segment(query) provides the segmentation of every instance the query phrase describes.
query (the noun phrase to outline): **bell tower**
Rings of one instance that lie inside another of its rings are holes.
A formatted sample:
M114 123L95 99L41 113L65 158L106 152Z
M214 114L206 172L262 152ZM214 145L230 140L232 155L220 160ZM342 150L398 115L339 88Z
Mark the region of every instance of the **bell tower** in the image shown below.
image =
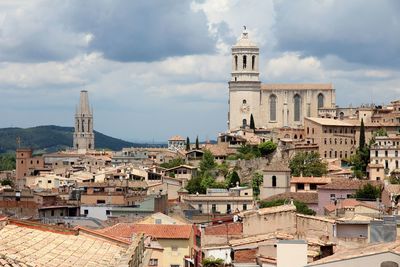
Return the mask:
M246 26L245 25L243 31L236 44L232 46L232 64L231 79L229 83L229 102L228 129L231 131L249 127L251 114L253 115L256 127L259 116L260 97L261 89L261 83L259 79L259 49L249 38Z
M93 119L93 113L89 106L88 92L85 90L80 91L80 101L79 105L76 110L75 119L75 131L73 137L73 148L79 151L86 152L86 150L90 150L95 148L94 145Z

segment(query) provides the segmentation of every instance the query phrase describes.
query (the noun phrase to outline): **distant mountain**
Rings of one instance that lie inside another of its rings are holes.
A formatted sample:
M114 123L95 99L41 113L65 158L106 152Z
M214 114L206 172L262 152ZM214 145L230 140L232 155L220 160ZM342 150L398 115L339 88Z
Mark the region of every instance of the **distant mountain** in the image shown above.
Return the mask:
M16 141L17 137L19 137L21 141L21 147L29 147L40 153L52 152L72 147L74 127L63 127L51 125L49 126L41 126L29 128L0 128L0 153L15 151L17 146ZM129 142L108 136L96 131L95 132L95 145L96 149L101 149L120 150L124 147L143 147L149 145Z

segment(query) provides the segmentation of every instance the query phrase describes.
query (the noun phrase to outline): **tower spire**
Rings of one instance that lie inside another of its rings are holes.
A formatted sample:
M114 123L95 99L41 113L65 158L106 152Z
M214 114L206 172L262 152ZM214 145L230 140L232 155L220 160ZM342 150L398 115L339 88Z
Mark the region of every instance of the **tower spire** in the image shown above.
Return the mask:
M82 90L80 93L80 97L79 104L76 111L75 120L75 129L73 141L73 147L79 151L85 151L89 149L94 149L94 143L93 120L93 113L91 108L89 104L88 91Z

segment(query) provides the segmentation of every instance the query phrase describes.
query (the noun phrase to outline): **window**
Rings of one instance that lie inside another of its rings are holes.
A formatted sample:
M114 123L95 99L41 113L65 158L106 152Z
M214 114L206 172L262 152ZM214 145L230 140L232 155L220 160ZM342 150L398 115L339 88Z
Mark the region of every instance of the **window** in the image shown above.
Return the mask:
M100 204L105 204L105 200L97 200L97 202L95 203Z
M375 153L375 157L378 157L378 151L376 149Z
M247 57L245 54L243 57L243 69L246 69L247 63Z
M243 119L242 123L242 127L245 128L246 128L247 124L247 120L245 119Z
M324 97L322 93L321 92L318 96L318 108L322 108L324 105Z
M174 264L170 265L170 267L179 267L181 266L177 264Z
M162 224L162 220L160 219L155 219L155 224Z
M335 194L330 194L330 198L333 199L336 197Z
M270 121L276 121L276 101L277 97L275 95L271 95L269 99L270 109Z
M88 210L86 208L84 211L84 215L88 215Z
M106 214L107 216L111 214L110 211L111 210L106 210Z
M149 260L149 266L158 266L158 259L155 259L153 258Z
M310 184L310 190L317 190L317 185L315 184Z
M227 214L230 214L231 212L231 204L227 204Z
M236 55L234 56L235 66L235 70L237 70L238 66L238 56Z
M243 204L243 209L244 211L247 210L247 204Z
M277 183L276 176L272 176L272 187L276 187L277 185Z
M395 157L398 157L398 151L395 151Z
M247 102L246 99L243 99L242 103L244 106Z
M300 115L301 109L300 111L301 105L301 99L300 95L296 94L294 97L294 121L300 121Z
M399 161L397 160L395 161L395 165L396 167L394 168L398 169L399 167Z
M256 56L254 54L252 57L252 70L256 69L255 68L255 60Z
M212 204L212 213L216 213L216 204Z
M327 139L325 137L324 139L324 143L326 146L327 142Z
M46 181L50 184L53 182L50 180Z
M305 186L304 183L301 183L297 184L297 190L304 190Z
M198 204L198 209L200 212L201 214L202 212L202 204Z
M388 157L388 151L385 151L385 157Z
M54 210L51 210L51 216L54 216Z

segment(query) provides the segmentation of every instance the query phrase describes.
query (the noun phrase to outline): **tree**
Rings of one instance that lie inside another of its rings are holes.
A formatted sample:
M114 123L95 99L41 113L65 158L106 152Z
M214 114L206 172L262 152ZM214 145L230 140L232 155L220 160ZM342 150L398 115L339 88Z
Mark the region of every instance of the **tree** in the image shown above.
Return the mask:
M243 145L237 150L238 152L238 158L247 160L260 157L261 155L260 151L257 146Z
M231 172L227 177L227 185L229 188L234 187L239 183L240 185L240 178L237 172L235 171Z
M253 114L251 114L250 119L250 129L256 130L255 129L255 124Z
M257 172L256 171L253 175L252 179L252 183L253 195L257 200L260 194L260 185L262 184L263 180L263 175Z
M308 207L305 203L298 201L294 200L294 204L296 207L296 212L299 213L307 215L314 215L317 213L316 212ZM271 207L279 206L290 203L290 199L276 199L278 200L266 201L261 201L260 206L260 208L264 208Z
M176 158L174 159L173 159L168 162L166 162L159 165L162 167L168 169L176 167L184 164L186 162L181 158Z
M12 187L13 185L13 181L10 179L6 179L2 180L0 184L3 186L4 186L8 185Z
M260 144L259 144L258 148L261 154L261 155L266 156L270 154L276 150L277 146L277 144L272 141L267 141Z
M202 181L201 176L196 176L198 177L194 177L189 180L186 186L186 191L187 189L190 194L197 194L195 193L203 194L207 192L202 188L201 183Z
M14 170L16 167L16 163L15 154L4 154L0 155L0 171L10 170Z
M222 267L224 264L224 260L219 258L216 259L212 258L204 258L202 262L202 266L205 267Z
M365 146L365 129L363 119L361 119L360 131L359 140L359 150L363 150Z
M188 136L186 139L186 151L189 151L190 149L190 140Z
M197 135L195 145L196 150L199 150L199 140Z
M314 152L307 153L303 152L299 152L289 161L289 167L293 176L300 176L302 175L307 177L310 176L320 177L328 173L327 163L321 161L319 154L320 153Z
M203 154L202 160L200 161L199 166L200 173L203 174L208 171L210 171L214 169L217 165L215 162L213 154L208 150L205 150Z
M354 196L358 199L372 200L376 200L376 199L381 197L381 195L383 188L380 186L375 186L369 183L366 184L357 190Z

